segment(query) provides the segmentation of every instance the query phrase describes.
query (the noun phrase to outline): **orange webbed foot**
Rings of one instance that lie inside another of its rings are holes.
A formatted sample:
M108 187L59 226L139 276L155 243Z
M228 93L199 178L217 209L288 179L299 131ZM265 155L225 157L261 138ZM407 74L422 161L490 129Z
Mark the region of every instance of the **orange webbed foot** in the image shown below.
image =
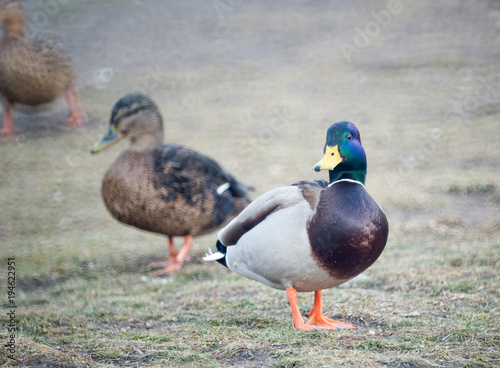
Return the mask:
M322 314L313 314L311 318L306 322L306 325L317 326L321 328L334 329L334 330L339 329L356 329L356 326L351 324L335 320L330 319L326 317Z
M85 113L81 114L73 112L71 112L69 116L66 118L66 122L65 127L70 128L74 128L79 127L87 123L88 119Z
M327 318L323 315L322 310L321 290L315 292L314 304L312 308L307 314L310 318L306 323L307 325L322 326L322 328L335 329L356 329L356 326L352 324L339 321Z
M151 277L156 277L161 276L165 274L171 273L177 271L178 271L182 268L183 264L183 261L182 263L178 262L172 262L172 263L165 267L150 274Z
M146 267L148 270L158 268L164 268L175 262L175 258L174 260L172 257L168 257L157 261L149 263Z
M18 138L17 134L14 133L16 132L5 132L2 130L0 130L0 141L10 141L14 140Z
M354 325L330 319L324 316L322 312L321 290L315 292L314 304L311 310L306 314L311 317L305 324L300 312L297 303L297 293L295 289L291 288L286 288L287 294L292 309L293 323L294 327L303 330L312 331L310 330L328 329L332 330L343 329L357 329Z
M161 269L156 271L151 274L151 277L155 277L174 272L179 271L182 267L186 260L192 245L193 241L193 237L189 235L185 237L185 242L182 248L178 251L176 250L171 236L168 237L168 243L169 247L170 257L152 263L148 265L148 269L162 267Z

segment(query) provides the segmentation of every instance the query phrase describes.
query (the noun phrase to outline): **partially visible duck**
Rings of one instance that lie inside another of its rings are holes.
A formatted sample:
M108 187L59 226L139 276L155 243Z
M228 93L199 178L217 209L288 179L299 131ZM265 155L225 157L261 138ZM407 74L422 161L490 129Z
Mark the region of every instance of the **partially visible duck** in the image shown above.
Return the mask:
M63 50L59 42L53 39L40 39L28 40L25 35L26 22L23 9L17 0L4 1L0 5L0 20L3 32L0 42L0 97L5 109L2 128L0 134L5 139L15 138L15 134L19 129L13 125L13 108L15 104L21 104L33 106L53 101L65 92L71 111L66 124L71 127L79 126L87 120L85 113L81 106L77 90L73 85L74 74L70 58Z

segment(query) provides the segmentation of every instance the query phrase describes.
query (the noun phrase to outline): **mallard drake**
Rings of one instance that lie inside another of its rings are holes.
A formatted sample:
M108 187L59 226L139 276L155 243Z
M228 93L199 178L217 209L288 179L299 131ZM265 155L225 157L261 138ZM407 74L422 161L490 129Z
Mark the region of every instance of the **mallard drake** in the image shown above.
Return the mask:
M272 190L259 197L218 233L217 252L208 254L203 258L208 261L216 260L236 273L274 288L286 291L292 311L293 324L296 328L305 330L322 329L352 329L354 325L326 318L322 313L321 290L337 286L351 279L372 265L384 249L388 235L388 222L382 209L367 192L364 185L367 167L365 152L361 144L359 131L353 123L343 121L334 124L328 128L323 159L314 166L314 170L329 170L329 182L324 180L304 181ZM311 318L305 324L297 304L297 292L309 292L315 291L314 305L307 315Z
M32 106L50 102L54 100L65 91L71 112L67 120L67 125L73 127L81 125L87 118L81 106L76 88L72 85L74 76L71 60L63 50L59 42L54 39L42 39L28 40L25 35L25 16L22 8L18 1L9 0L0 2L0 21L2 25L3 33L0 42L0 91L5 109L1 134L4 139L15 138L15 132L20 130L13 125L13 105L17 103Z
M182 146L163 144L163 128L162 117L156 104L148 97L142 94L127 94L117 101L112 110L108 132L92 146L91 153L96 153L124 138L130 138L130 145L111 166L105 175L102 184L102 197L107 208L116 219L126 224L152 232L167 235L170 253L170 257L151 264L149 268L164 267L151 275L155 276L179 270L185 261L195 236L211 233L225 225L250 203L247 193L252 187L236 179L223 169L213 159ZM173 236L184 236L185 240L183 247L177 252L173 242Z

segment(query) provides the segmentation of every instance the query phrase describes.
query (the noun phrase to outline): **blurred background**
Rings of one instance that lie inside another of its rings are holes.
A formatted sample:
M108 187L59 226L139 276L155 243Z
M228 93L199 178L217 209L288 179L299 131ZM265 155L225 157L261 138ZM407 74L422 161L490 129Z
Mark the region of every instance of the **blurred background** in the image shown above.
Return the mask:
M63 99L40 111L21 107L16 110L15 123L24 130L17 143L2 144L3 190L7 189L17 177L21 181L12 187L25 192L22 186L36 185L37 175L27 182L18 176L27 170L9 172L9 165L16 156L32 156L30 149L37 149L36 161L54 176L83 176L86 185L95 190L95 201L87 201L85 206L99 207L98 179L125 144L97 157L87 156L88 147L104 132L113 102L126 92L141 91L150 94L159 105L164 116L166 141L190 146L212 156L236 175L252 183L259 192L298 180L322 177L310 170L321 154L326 130L331 123L347 119L358 125L368 157L369 169L367 185L374 196L389 212L393 221L409 222L447 219L476 224L494 220L498 204L457 195L473 191L492 194L499 169L498 127L500 74L500 5L497 1L463 2L356 1L341 2L288 1L272 3L242 0L182 3L166 1L25 1L29 34L50 33L60 37L73 58L83 106L92 121L77 134L41 129L58 125L57 110L66 115L67 105ZM15 232L16 222L2 225ZM55 151L53 140L60 142L62 151ZM92 181L83 165L92 166ZM60 190L63 197L74 196L70 191Z

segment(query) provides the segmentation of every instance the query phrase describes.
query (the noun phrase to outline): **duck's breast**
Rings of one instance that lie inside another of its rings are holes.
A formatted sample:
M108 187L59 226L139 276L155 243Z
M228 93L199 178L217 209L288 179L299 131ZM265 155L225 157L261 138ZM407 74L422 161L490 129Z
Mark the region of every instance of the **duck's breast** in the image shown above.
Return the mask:
M158 232L154 227L152 220L159 209L155 207L154 202L150 200L154 197L151 174L153 166L153 162L152 158L145 155L125 151L120 156L111 166L104 177L101 188L103 200L110 213L118 220L126 224L131 225L146 230Z
M380 207L366 191L363 185L350 182L338 182L323 191L315 213L308 226L308 235L314 257L320 266L335 278L344 279L349 279L358 275L374 263L384 249L388 234L388 223L385 215Z

